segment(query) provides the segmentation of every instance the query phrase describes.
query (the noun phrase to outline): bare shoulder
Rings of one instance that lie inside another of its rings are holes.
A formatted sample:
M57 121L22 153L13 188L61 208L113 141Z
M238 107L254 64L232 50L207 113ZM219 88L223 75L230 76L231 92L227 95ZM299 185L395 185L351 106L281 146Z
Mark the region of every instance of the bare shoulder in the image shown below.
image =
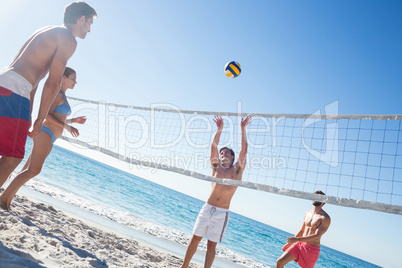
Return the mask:
M77 46L77 42L75 38L67 28L60 26L59 27L55 27L50 29L48 29L48 34L52 36L46 39L51 40L53 40L54 44L57 48L56 53L61 56L61 58L68 60L74 52ZM56 59L60 57L58 57L53 58Z
M46 38L46 40L53 40L61 44L62 45L69 45L73 44L73 45L77 43L76 39L74 37L68 29L62 26L47 26L38 30L33 34L37 36L42 36Z
M322 212L321 215L325 218L330 219L330 217L324 210L320 211Z
M31 36L31 37L34 36L35 36L55 26L46 26L41 28L40 28L34 32L33 33Z
M320 214L321 216L321 220L324 225L328 227L330 225L331 221L331 219L329 215L323 210L322 210Z
M63 40L61 41L67 41L76 44L77 42L73 35L71 33L68 29L62 26L58 26L49 30Z

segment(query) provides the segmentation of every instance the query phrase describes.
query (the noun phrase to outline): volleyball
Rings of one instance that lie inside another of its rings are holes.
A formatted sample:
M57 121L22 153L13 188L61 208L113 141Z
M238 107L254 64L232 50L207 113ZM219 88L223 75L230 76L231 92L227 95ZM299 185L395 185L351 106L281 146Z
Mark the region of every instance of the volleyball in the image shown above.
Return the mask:
M229 61L225 66L224 70L227 77L234 78L240 75L241 71L241 69L240 64L235 61Z

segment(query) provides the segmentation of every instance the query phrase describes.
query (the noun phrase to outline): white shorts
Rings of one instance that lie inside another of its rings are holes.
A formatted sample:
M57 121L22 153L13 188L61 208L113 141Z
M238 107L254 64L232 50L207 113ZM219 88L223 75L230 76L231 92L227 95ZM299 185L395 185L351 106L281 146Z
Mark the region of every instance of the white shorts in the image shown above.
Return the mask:
M223 208L215 207L206 203L202 208L199 214L194 227L193 232L194 235L202 237L206 236L209 241L216 242L222 242L224 234L226 230L229 220L229 210Z
M30 94L32 90L33 89L31 84L24 77L10 69L4 69L0 71L0 86L5 88L17 94L30 100Z

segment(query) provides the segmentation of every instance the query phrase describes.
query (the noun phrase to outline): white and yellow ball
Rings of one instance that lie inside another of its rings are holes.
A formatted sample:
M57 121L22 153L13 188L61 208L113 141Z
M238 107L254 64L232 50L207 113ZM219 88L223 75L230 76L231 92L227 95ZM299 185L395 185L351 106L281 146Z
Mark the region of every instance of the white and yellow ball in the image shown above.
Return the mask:
M235 61L231 61L226 64L224 69L226 76L231 77L229 78L234 78L240 75L241 71L241 69L240 64Z

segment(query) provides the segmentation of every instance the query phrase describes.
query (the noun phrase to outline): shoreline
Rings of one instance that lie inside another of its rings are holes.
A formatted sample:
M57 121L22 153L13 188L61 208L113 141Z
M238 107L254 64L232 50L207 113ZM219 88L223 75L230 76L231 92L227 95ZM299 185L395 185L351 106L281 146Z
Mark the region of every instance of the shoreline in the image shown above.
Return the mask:
M144 233L81 209L23 186L11 205L11 212L0 210L0 258L2 263L16 267L69 267L73 266L84 267L180 267L186 248L181 245ZM213 267L245 267L238 264L217 257ZM203 267L204 252L197 251L189 267Z

